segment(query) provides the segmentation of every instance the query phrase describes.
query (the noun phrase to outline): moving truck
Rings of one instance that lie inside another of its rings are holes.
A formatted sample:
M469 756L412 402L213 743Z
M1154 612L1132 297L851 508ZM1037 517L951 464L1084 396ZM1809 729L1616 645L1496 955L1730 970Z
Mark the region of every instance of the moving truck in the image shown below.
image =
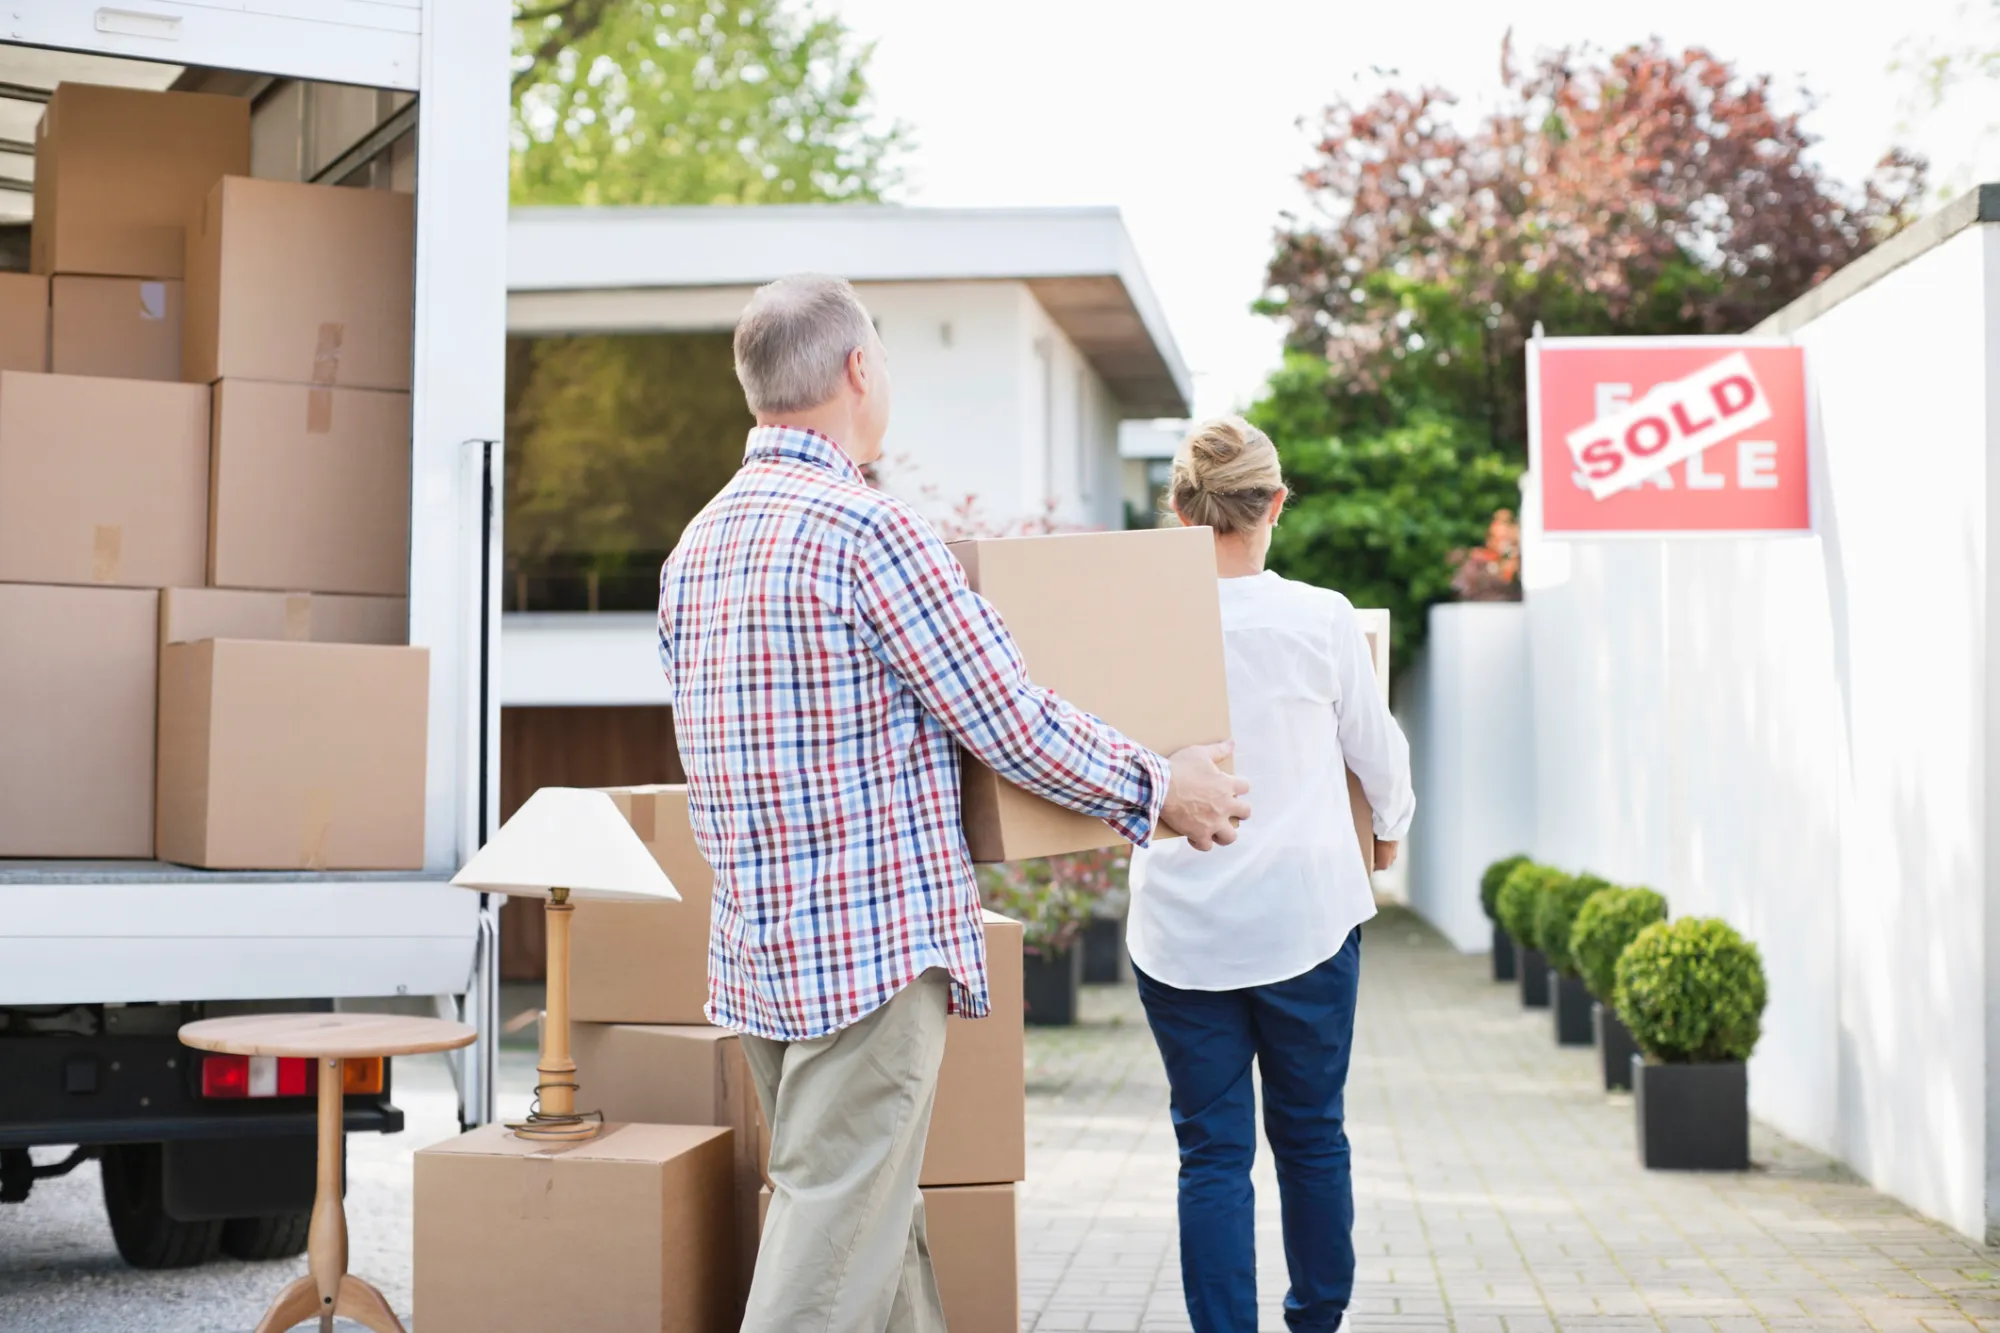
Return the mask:
M407 642L427 649L429 692L423 763L421 868L390 872L207 870L143 859L0 860L0 1201L22 1207L35 1181L97 1157L114 1232L128 1261L147 1267L195 1263L217 1252L269 1258L303 1249L312 1184L314 1100L294 1070L214 1068L175 1039L179 1026L197 1017L401 998L405 1008L463 1018L482 1032L454 1067L465 1126L491 1118L497 1009L497 904L447 884L495 823L500 439L503 410L510 10L494 0L120 0L114 8L80 0L21 0L0 17L0 269L25 270L39 120L54 88L66 82L205 92L244 99L251 109L251 176L415 193ZM346 1098L349 1132L393 1132L401 1127L390 1070L365 1070Z

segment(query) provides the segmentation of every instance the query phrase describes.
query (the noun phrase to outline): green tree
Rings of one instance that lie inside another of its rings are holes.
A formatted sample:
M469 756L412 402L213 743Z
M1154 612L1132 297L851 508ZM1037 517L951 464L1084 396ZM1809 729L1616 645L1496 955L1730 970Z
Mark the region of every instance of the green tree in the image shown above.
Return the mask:
M894 186L905 130L877 123L866 71L873 47L856 41L841 22L785 0L527 0L516 8L512 192L515 203L613 205L730 204L874 200Z

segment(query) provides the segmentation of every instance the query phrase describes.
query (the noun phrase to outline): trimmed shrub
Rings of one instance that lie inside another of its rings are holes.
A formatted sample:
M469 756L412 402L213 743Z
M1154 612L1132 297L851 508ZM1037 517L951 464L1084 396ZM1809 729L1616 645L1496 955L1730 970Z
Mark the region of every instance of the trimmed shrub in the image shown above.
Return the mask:
M1577 970L1571 951L1571 932L1574 921L1583 904L1598 891L1611 887L1608 880L1586 873L1563 879L1537 900L1534 931L1538 946L1547 957L1552 968L1565 975L1575 976Z
M1656 922L1643 928L1616 963L1616 1009L1642 1050L1653 1060L1670 1063L1714 1063L1746 1060L1756 1045L1766 998L1766 982L1758 949L1720 918L1685 918L1670 922Z
M1535 932L1538 903L1542 895L1571 878L1561 871L1531 861L1514 869L1502 883L1496 899L1497 918L1503 929L1520 945L1531 950L1540 948Z
M1613 887L1601 889L1588 899L1577 913L1571 932L1570 950L1578 973L1596 998L1610 1005L1616 989L1616 966L1620 956L1644 927L1669 918L1665 897L1646 887Z
M1497 901L1501 886L1512 871L1530 862L1530 858L1522 853L1497 860L1486 868L1480 879L1480 894L1482 910L1489 920L1498 922Z

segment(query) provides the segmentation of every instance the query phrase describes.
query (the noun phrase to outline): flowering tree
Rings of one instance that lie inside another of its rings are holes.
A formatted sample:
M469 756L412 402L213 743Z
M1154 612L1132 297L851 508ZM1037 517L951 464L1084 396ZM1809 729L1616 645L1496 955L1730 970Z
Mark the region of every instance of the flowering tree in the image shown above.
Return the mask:
M1570 47L1523 62L1503 47L1501 97L1477 116L1440 88L1391 88L1366 101L1338 100L1325 110L1303 183L1306 207L1278 229L1262 309L1283 322L1290 352L1250 417L1278 443L1296 499L1273 544L1279 570L1392 610L1402 660L1420 642L1427 605L1451 594L1452 552L1475 547L1494 510L1514 505L1526 446L1525 345L1538 321L1552 334L1700 334L1744 331L1909 221L1922 192L1923 163L1897 152L1853 188L1829 179L1811 157L1805 98L1784 110L1769 78L1743 73L1704 49L1670 50L1657 41L1608 54Z
M1449 558L1455 570L1452 580L1453 591L1461 601L1521 601L1521 589L1518 577L1520 529L1510 509L1496 510L1489 525L1485 544L1479 547L1452 552Z

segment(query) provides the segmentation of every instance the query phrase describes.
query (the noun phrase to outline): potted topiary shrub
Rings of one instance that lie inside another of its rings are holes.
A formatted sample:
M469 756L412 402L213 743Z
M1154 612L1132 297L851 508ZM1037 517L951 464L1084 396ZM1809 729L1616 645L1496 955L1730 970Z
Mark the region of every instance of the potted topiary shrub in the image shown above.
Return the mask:
M1480 879L1480 894L1482 910L1492 924L1492 975L1495 982L1515 981L1517 964L1515 942L1500 923L1497 904L1500 888L1510 873L1531 860L1525 855L1513 855L1494 862L1487 867Z
M1586 872L1556 881L1536 899L1534 932L1539 946L1548 959L1548 984L1555 1039L1559 1045L1578 1046L1591 1044L1590 995L1578 972L1571 947L1571 931L1577 915L1584 903L1597 892L1610 886L1608 881Z
M1750 1164L1746 1062L1758 1039L1767 986L1758 949L1723 921L1710 918L1685 918L1645 926L1621 955L1616 966L1616 1007L1644 1054L1632 1062L1637 1134L1642 1163L1651 1169L1742 1170Z
M1667 901L1655 891L1641 887L1612 887L1599 890L1580 908L1571 932L1571 950L1584 983L1594 998L1592 1024L1606 1091L1632 1089L1632 1057L1640 1052L1613 1004L1618 959L1644 927L1668 919Z
M1074 1024L1084 965L1082 934L1097 913L1099 900L1123 884L1130 853L1122 848L978 867L981 901L987 909L1023 922L1023 972L1025 1019L1030 1025L1063 1026Z
M1538 946L1535 925L1540 896L1570 877L1553 868L1530 862L1514 869L1502 883L1496 901L1499 922L1517 944L1517 968L1522 1005L1528 1008L1541 1008L1549 1005L1547 959Z

